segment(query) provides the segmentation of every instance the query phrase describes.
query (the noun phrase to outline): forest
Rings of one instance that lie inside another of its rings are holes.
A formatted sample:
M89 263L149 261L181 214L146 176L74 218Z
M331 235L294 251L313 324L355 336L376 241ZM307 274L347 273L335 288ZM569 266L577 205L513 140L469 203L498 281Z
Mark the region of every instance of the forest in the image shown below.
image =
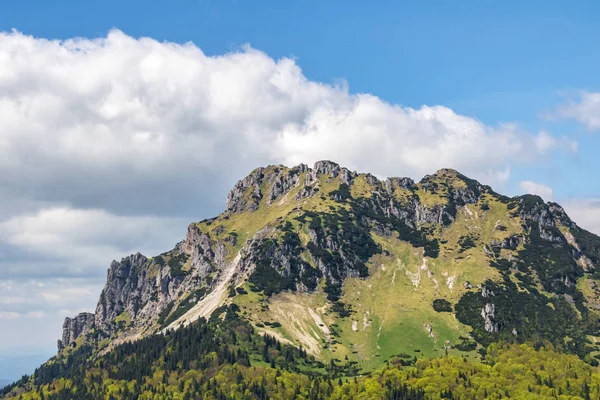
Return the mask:
M26 377L0 392L5 398L50 400L57 399L196 399L213 400L246 399L304 399L308 400L379 399L394 400L407 399L497 399L509 397L538 399L549 398L600 399L600 376L596 369L576 356L558 352L549 342L543 345L493 343L487 347L481 359L476 361L465 357L449 356L431 359L400 354L388 360L384 367L374 372L357 371L352 362L337 360L324 364L300 349L282 344L273 337L257 335L249 324L239 317L236 306L218 309L209 320L202 319L186 327L120 345L104 355L92 354L89 347L81 346L68 353L56 357L36 370L32 377Z

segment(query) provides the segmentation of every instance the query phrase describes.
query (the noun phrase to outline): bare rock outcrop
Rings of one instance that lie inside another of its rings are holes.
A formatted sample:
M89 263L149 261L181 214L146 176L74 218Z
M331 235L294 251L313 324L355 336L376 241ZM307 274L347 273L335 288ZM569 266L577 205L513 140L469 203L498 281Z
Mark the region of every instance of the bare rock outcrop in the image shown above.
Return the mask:
M74 346L77 338L87 335L95 326L95 314L83 312L72 318L65 318L62 329L63 329L62 337L57 344L59 352L68 346Z
M499 329L499 324L495 320L495 307L493 303L486 303L484 307L481 312L481 315L484 320L484 328L486 332L493 333L497 333Z

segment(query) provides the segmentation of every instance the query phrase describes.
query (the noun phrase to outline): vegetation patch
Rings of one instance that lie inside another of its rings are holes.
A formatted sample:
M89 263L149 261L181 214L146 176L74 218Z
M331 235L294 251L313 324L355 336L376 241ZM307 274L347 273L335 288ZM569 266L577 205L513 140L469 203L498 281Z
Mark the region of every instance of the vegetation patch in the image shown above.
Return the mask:
M352 306L343 302L338 300L332 303L331 311L336 313L341 317L339 318L344 318L348 317L353 313Z
M435 299L432 304L433 308L436 312L452 312L453 310L452 304L448 301L444 299Z
M189 256L183 253L179 254L180 255L173 256L169 259L168 264L170 268L171 277L176 278L183 277L190 273L189 271L183 270L183 268L188 259Z
M296 290L296 284L300 282L310 289L315 289L321 273L300 257L303 250L299 237L296 233L287 231L279 241L269 238L253 243L252 260L256 266L249 279L253 286L262 291L269 296L284 290Z
M473 234L468 234L470 235L461 236L459 239L458 244L460 248L459 249L459 253L462 253L467 250L476 246L476 240L478 239L477 235Z
M352 198L349 186L347 184L341 183L343 184L340 184L339 188L330 192L329 194L332 199L338 202L344 202L347 200Z
M465 337L460 336L461 342L453 346L458 350L464 352L468 352L476 350L477 346L476 342Z
M530 342L540 345L549 343L565 352L576 354L583 358L598 347L589 344L586 335L600 335L600 328L597 317L585 314L582 320L576 311L562 296L550 298L536 291L527 292L519 291L517 285L508 279L501 283L496 283L488 280L485 284L486 297L480 292L466 292L455 306L457 320L473 328L472 335L476 341L485 346L495 342L514 342L521 343ZM488 304L493 306L493 314L489 318L492 324L497 328L497 332L485 330L485 322L482 312Z

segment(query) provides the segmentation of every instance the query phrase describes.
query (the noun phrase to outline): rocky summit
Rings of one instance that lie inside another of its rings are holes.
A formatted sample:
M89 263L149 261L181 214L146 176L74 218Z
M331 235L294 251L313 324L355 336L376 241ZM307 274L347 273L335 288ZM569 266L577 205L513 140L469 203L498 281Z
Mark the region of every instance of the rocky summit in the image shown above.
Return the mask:
M342 383L349 378L377 374L385 397L346 396L338 398L438 398L449 393L461 399L461 389L440 383L437 389L409 385L418 372L408 373L395 384L383 385L386 368L427 370L431 365L417 365L420 360L458 359L462 364L494 366L489 357L501 358L500 352L548 349L587 369L598 365L600 326L600 238L578 227L559 205L531 195L508 198L452 169L443 169L416 182L408 178L379 179L371 174L354 172L329 161L319 161L311 168L303 164L292 168L276 166L255 169L231 189L223 214L189 225L185 239L168 252L152 257L136 254L111 263L94 313L83 313L65 320L57 355L37 371L4 391L6 397L70 394L74 398L172 398L186 398L183 393L203 393L208 398L266 398L334 398L335 389L322 391L316 381L339 377L339 386L366 384L362 381ZM237 386L259 375L264 381L269 370L301 375L314 393L289 383L286 389L265 389L264 396L248 382L247 393ZM139 370L131 366L142 355L153 354ZM119 390L90 383L108 378ZM194 347L199 359L188 359L187 345ZM531 385L546 385L543 373ZM71 389L87 379L84 392ZM203 348L191 346L210 339ZM389 397L394 390L406 397ZM167 390L174 385L182 396ZM226 386L238 379L236 389ZM151 389L165 386L162 394ZM223 369L231 364L240 370Z

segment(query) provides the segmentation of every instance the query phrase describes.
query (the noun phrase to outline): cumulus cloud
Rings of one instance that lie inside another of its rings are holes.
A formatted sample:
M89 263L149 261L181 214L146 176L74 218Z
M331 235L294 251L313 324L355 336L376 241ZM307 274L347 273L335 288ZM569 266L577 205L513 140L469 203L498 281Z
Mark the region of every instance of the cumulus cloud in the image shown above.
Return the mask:
M581 227L597 234L600 233L600 198L586 198L584 199L572 199L567 201L562 204L564 208L572 220L573 220Z
M0 34L0 129L0 171L6 178L4 193L24 194L46 202L68 201L74 208L101 208L117 213L199 214L205 209L217 210L223 206L223 194L234 182L256 166L271 163L295 164L329 158L355 169L368 170L383 176L404 175L416 178L443 167L453 167L476 177L487 170L489 176L506 169L513 161L530 157L536 138L512 124L491 127L441 106L410 108L390 104L370 94L351 94L347 85L328 85L308 80L292 59L275 60L250 46L222 56L209 57L193 44L162 43L145 37L138 40L114 30L106 38L53 41L33 38L16 32Z
M553 198L553 189L549 186L531 181L520 181L520 187L521 191L525 194L530 194L537 195L541 197L546 201L551 201Z
M536 149L539 153L543 154L549 151L556 149L557 147L568 151L572 153L578 153L579 145L577 141L568 138L564 136L557 139L545 131L541 131L535 138L534 142Z
M33 213L16 216L0 223L1 240L4 246L10 246L27 253L33 253L53 262L47 263L37 258L33 270L21 264L14 271L7 267L0 271L0 278L6 274L15 275L20 272L27 276L59 276L97 274L102 270L99 265L108 266L109 261L140 250L148 254L158 254L182 239L186 226L190 221L180 218L165 218L154 216L117 216L102 210L80 210L65 208L40 209ZM65 269L57 260L70 263L74 268ZM40 268L40 264L45 264L45 268Z
M600 93L594 92L586 92L582 92L578 101L572 101L558 108L557 115L564 118L570 118L575 120L587 127L588 130L593 131L600 129Z
M184 237L186 224L221 212L228 188L258 165L312 163L320 159L332 159L352 169L371 172L381 176L409 176L417 179L440 168L451 167L489 184L508 181L512 165L564 148L561 138L524 131L514 124L491 126L442 106L423 106L416 109L389 103L371 94L353 94L346 83L326 84L309 80L292 58L275 59L248 46L224 55L208 56L192 43L180 45L146 38L136 39L114 29L106 37L95 39L80 38L63 41L36 38L16 32L0 33L0 190L0 282L10 282L0 288L0 319L52 320L77 303L90 308L92 303L83 301L92 283L95 291L110 261L139 250L151 256L168 249ZM28 284L32 278L45 286L36 289Z
M34 351L50 355L61 333L62 320L67 316L72 316L82 311L93 311L104 283L103 277L69 278L46 278L42 280L28 279L10 279L0 280L0 319L2 326L8 328L0 330L0 354L23 354L23 352Z
M58 313L61 309L71 308L75 305L87 307L95 307L102 284L103 279L65 278L45 279L45 283L35 280L6 280L0 281L0 309L14 318L40 318L53 313Z

